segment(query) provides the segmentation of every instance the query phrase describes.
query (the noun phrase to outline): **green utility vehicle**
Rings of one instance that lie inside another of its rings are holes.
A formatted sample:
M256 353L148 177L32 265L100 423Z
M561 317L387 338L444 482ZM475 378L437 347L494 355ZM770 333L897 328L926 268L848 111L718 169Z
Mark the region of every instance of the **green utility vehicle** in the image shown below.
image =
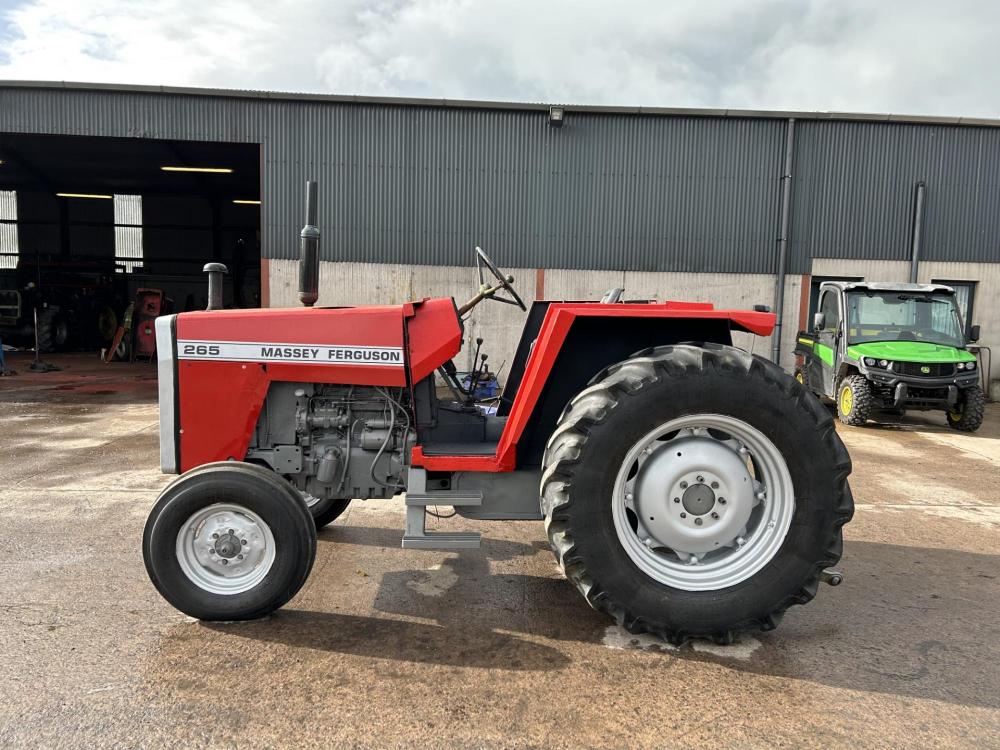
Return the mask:
M953 289L942 285L829 281L822 283L811 330L798 333L796 352L804 357L804 363L796 371L796 378L819 396L834 400L841 422L851 425L863 425L873 411L945 410L949 426L958 430L974 432L981 426L986 398L980 384L976 357L966 345L979 339L979 326L972 326L967 339Z

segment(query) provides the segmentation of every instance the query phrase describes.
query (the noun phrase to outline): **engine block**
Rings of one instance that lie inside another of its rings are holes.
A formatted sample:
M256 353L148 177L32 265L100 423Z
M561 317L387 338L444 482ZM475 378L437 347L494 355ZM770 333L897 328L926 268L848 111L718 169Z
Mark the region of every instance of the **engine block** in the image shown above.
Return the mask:
M346 386L280 382L271 385L248 449L246 461L266 466L287 479L307 497L322 499L388 498L404 490L405 461L414 439L405 389L370 386Z

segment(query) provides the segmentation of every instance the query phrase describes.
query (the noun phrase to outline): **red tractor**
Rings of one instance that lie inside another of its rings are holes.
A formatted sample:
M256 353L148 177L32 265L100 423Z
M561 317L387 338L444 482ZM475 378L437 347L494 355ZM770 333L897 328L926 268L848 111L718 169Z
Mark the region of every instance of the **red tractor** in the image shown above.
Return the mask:
M471 520L543 520L557 562L592 607L608 613L632 633L650 632L676 643L698 636L728 643L739 631L773 628L789 605L810 601L820 580L838 584L843 525L852 517L851 462L827 410L801 385L775 365L731 345L733 330L768 336L776 321L770 312L717 310L707 304L620 300L621 290L612 290L599 302L537 301L528 310L508 277L477 247L481 288L464 306L443 298L384 306L315 308L317 275L314 189L310 190L300 275L301 309L212 310L167 316L157 319L162 470L182 475L163 491L146 524L142 548L148 573L159 592L179 610L206 621L261 618L289 601L307 579L316 553L316 528L332 522L353 499L406 497L405 548L454 549L479 547L479 534L425 531L427 506L448 507ZM517 304L528 315L496 412L482 409L455 375L466 315L484 299ZM449 398L439 397L438 381L448 385Z

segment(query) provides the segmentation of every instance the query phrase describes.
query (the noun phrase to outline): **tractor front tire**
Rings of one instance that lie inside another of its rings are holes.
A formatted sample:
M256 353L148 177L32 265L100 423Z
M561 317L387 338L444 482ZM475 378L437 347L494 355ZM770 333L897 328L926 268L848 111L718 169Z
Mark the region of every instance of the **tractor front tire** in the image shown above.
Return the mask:
M787 373L762 358L725 345L671 346L650 349L607 369L568 404L545 450L541 491L547 534L560 567L593 608L606 612L631 633L649 632L677 644L697 636L730 643L741 631L773 629L789 605L807 603L815 595L822 570L837 563L842 553L842 527L853 515L853 501L847 480L852 465L828 411Z
M288 483L267 469L240 462L219 462L201 466L182 475L163 491L148 518L143 535L143 555L149 578L162 596L177 609L200 620L248 620L268 615L291 599L305 583L316 555L316 535L314 522L300 494Z
M873 408L874 396L870 382L863 376L859 374L854 374L846 377L841 381L837 389L836 404L839 419L843 424L853 426L860 426L865 424L869 417Z
M947 411L947 420L950 427L959 431L972 432L977 431L983 422L986 402L985 395L981 387L977 385L960 391L959 400L954 410Z
M346 499L328 499L318 500L312 505L309 508L317 529L321 529L330 524L344 513L352 500L348 498Z

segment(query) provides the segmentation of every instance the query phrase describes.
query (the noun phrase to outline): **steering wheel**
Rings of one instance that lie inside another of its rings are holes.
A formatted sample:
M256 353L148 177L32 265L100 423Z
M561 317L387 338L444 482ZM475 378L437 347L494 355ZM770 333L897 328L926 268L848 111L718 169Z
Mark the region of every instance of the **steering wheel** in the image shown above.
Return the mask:
M477 255L476 262L481 288L488 287L484 274L484 266L499 283L501 288L509 294L511 298L490 294L490 298L502 303L518 305L523 312L527 310L526 306L513 287L513 275L504 275L483 249L477 246L476 251Z

